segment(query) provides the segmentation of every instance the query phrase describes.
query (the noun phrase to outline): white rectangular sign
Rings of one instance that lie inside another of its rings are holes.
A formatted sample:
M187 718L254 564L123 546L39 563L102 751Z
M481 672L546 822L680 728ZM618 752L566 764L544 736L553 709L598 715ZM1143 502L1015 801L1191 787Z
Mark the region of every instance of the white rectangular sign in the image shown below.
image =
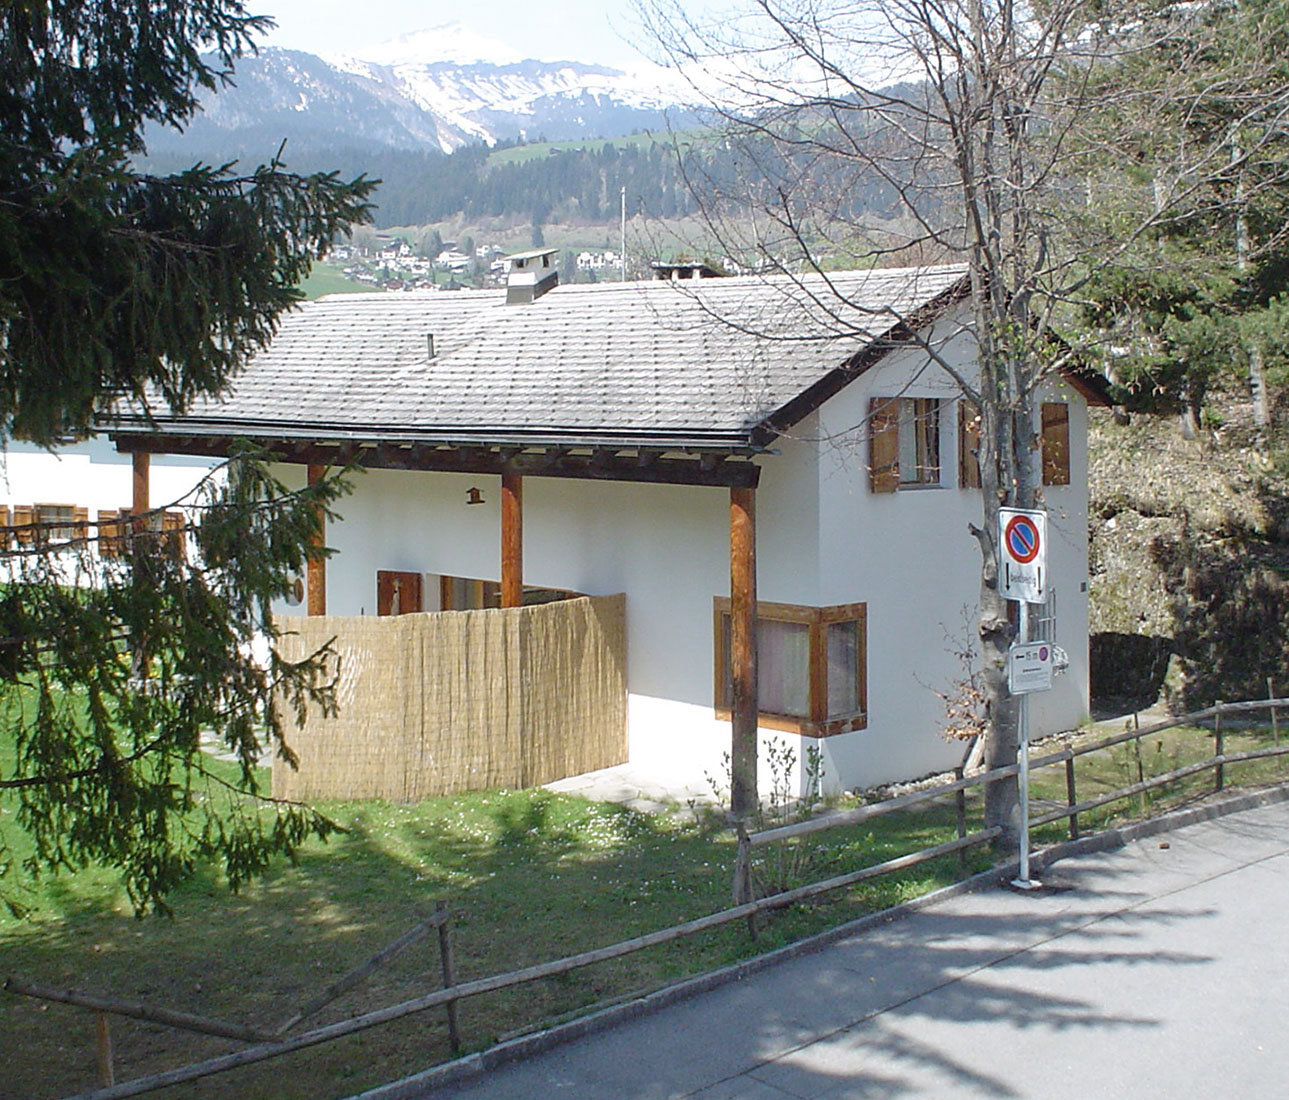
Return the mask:
M1008 679L1010 692L1015 695L1047 691L1052 688L1053 664L1053 645L1045 640L1025 643L1013 643L1008 652Z
M999 591L1003 598L1039 604L1046 599L1047 589L1046 551L1047 537L1046 512L1004 508L1000 510L998 544Z

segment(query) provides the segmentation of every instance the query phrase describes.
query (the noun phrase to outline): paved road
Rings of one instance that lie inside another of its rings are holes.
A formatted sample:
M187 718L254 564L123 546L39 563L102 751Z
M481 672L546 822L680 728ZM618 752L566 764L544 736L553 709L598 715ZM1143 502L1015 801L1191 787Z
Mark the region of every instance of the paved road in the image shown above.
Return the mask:
M903 1100L910 1097L1089 1098L1279 1097L1289 1095L1289 933L1289 803L1281 803L1142 840L1120 849L1062 860L1046 872L1047 891L1029 896L1000 888L956 897L745 979L467 1082L422 1093L426 1100L660 1100L683 1097L698 1100Z

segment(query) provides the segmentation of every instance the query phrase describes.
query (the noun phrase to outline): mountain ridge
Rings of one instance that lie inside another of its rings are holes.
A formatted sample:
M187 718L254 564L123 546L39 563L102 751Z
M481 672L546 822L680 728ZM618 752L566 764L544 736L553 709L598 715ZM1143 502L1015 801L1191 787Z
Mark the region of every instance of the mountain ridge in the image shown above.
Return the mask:
M209 147L237 151L237 136L279 131L279 140L312 142L330 131L349 144L395 149L448 152L478 142L611 138L668 125L668 112L684 114L680 83L666 69L645 65L633 72L587 61L526 59L504 44L468 32L458 24L444 24L364 49L368 57L345 54L324 56L274 45L238 61L231 86L200 94L201 109L182 133L155 127L145 135L150 152L165 153ZM492 54L471 62L460 59L482 53Z

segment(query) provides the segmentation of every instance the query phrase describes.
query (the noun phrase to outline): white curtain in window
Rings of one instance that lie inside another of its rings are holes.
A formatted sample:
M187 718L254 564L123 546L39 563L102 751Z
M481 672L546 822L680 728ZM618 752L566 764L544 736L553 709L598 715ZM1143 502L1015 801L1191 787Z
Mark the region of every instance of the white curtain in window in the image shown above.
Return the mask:
M827 693L828 697L827 714L830 719L852 716L860 711L860 673L861 641L859 623L854 620L829 624L827 628Z
M759 707L762 712L805 718L809 718L810 651L809 628L807 624L761 619L758 625L758 683Z

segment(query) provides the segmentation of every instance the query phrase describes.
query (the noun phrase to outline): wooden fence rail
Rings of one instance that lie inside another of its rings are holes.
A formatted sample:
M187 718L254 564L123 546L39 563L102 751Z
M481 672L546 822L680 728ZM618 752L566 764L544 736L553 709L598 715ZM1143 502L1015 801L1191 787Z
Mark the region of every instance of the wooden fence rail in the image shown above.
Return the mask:
M102 1013L114 1014L208 1035L252 1042L270 1040L273 1032L257 1029L143 1003L97 995L73 989L60 988L32 982L25 982L13 977L6 979L3 987L6 991L43 1000L68 1004Z
M752 928L758 914L990 842L1002 832L995 827L968 833L965 791L1019 773L1018 764L967 776L957 768L954 780L878 803L749 834L739 833L735 880L736 897L744 900L727 909L623 941L535 965L466 982L456 982L451 953L447 903L438 903L435 914L304 1004L271 1033L198 1017L9 979L4 986L10 991L79 1005L99 1012L98 1025L102 1033L107 1011L255 1043L245 1049L119 1084L112 1082L110 1035L100 1035L100 1062L106 1049L105 1086L67 1100L118 1100L281 1056L439 1007L446 1007L452 1051L460 1049L455 1006L464 999L554 977L746 919ZM1235 753L1223 753L1223 716L1238 714L1289 707L1289 697L1261 701L1225 703L1143 728L1134 728L1094 742L1063 748L1031 760L1031 769L1064 762L1068 805L1031 819L1031 827L1069 818L1071 837L1078 836L1078 816L1098 807L1212 769L1216 789L1222 789L1225 765L1289 754L1289 745L1264 748ZM754 847L865 821L955 794L957 838L821 881L756 899L752 892L751 857ZM1174 728L1213 721L1215 753L1209 758L1079 802L1073 763L1079 757ZM443 989L291 1036L285 1034L435 928L439 929Z
M1184 766L1115 790L1092 799L1077 803L1031 818L1031 828L1065 818L1074 818L1078 815L1119 800L1163 786L1189 776L1222 767L1228 764L1289 755L1289 745L1229 754L1222 754Z
M1234 755L1222 753L1223 715L1244 714L1268 710L1275 716L1278 708L1289 706L1289 697L1233 703L1222 703L1145 727L1129 729L1093 742L1064 748L1030 759L1030 770L1065 762L1069 806L1063 811L1031 820L1032 827L1068 816L1073 820L1077 814L1206 769L1214 769L1216 790L1223 789L1225 764L1285 754L1288 750L1276 747ZM1216 753L1205 761L1182 771L1125 787L1087 803L1076 804L1072 763L1076 758L1130 742L1140 743L1142 738L1182 726L1202 724L1209 721L1215 724ZM809 835L825 830L857 824L880 816L941 799L949 794L995 782L1019 772L1019 766L1014 764L964 777L955 769L956 779L878 803L821 815L804 821L748 834L740 839L741 848L752 849L761 845Z
M117 1100L256 1063L333 1040L471 997L563 974L749 918L767 910L786 907L801 900L925 862L967 847L989 842L999 831L992 829L898 857L864 869L769 896L621 942L528 967L459 984L299 1034L121 1084L75 1095L66 1100Z
M150 1004L27 982L9 976L2 988L11 993L85 1008L96 1012L96 1054L101 1088L90 1095L113 1095L115 1090L125 1089L124 1096L163 1086L155 1084L141 1090L134 1088L151 1077L116 1085L109 1015L118 1015L212 1036L268 1045L285 1053L285 1034L297 1025L361 983L436 927L439 931L440 958L444 984L453 985L452 957L448 929L450 914L445 901L439 901L435 913L305 1003L273 1030L254 1028ZM456 999L447 1000L448 1030L454 1053L460 1045L456 1014Z

